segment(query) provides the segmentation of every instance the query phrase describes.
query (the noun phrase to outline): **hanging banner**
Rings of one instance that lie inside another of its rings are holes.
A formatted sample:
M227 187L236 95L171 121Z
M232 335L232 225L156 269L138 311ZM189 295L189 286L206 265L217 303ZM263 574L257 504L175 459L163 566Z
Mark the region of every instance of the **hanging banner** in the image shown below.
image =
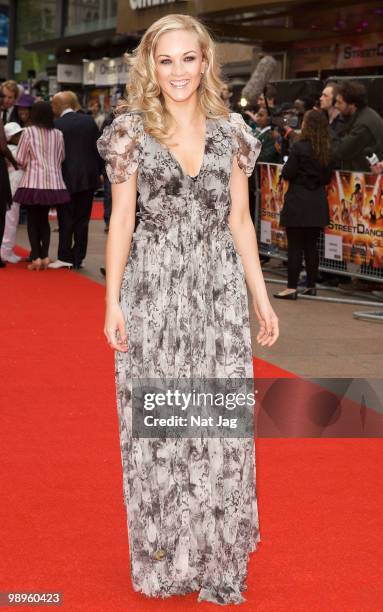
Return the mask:
M83 73L83 85L108 86L113 86L127 83L128 66L123 57L113 58L114 59L99 60L84 62Z
M292 59L292 69L293 73L303 72L313 70L326 70L349 69L364 67L381 66L383 61L383 32L379 32L370 34L350 36L344 36L338 38L308 41L295 43L293 46Z
M383 267L383 176L368 173L335 171L327 188L330 217L330 223L325 229L324 251L321 258L345 263L349 266L362 266L372 269L377 269ZM281 178L282 165L270 164L259 164L260 172L260 215L261 227L266 222L271 226L271 245L280 250L287 250L287 241L284 228L278 225L288 183ZM270 244L263 229L260 236L260 243Z
M78 84L82 83L83 73L83 69L82 65L62 64L57 64L57 82L62 84L67 83L74 84Z
M152 7L165 4L172 4L178 1L179 0L129 0L129 3L131 10L138 10Z

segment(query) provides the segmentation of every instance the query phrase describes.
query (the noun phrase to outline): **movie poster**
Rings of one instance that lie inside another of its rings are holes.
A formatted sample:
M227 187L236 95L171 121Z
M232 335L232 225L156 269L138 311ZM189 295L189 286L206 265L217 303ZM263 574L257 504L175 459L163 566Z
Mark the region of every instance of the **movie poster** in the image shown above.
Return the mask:
M322 257L323 263L343 262L373 269L381 268L383 264L383 176L368 173L335 171L327 190L331 223L325 230L325 242ZM288 248L284 228L279 226L279 219L288 185L281 177L281 165L267 164L260 164L260 243L266 245L272 250L272 246L284 250Z
M274 164L259 164L260 170L260 189L261 193L260 204L261 211L260 218L260 242L270 247L274 246L287 251L287 243L286 234L284 228L279 226L279 219L288 185L287 182L282 179L281 174L282 165Z
M343 261L371 268L381 268L383 259L383 176L366 173L336 171L327 190L331 222L325 231L325 240L330 241L332 236L338 236L342 243L342 255Z

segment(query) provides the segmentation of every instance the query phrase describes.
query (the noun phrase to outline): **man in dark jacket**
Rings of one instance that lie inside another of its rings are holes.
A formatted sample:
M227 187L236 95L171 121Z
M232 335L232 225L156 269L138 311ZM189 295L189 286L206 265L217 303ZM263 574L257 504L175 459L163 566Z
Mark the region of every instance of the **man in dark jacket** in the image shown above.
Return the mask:
M64 181L71 196L71 203L57 207L57 212L59 227L58 259L48 266L54 268L69 267L80 268L86 255L88 239L88 230L93 201L93 195L99 184L103 163L97 149L96 142L99 137L99 131L95 122L91 116L82 113L76 112L79 106L77 97L72 91L63 91L55 95L52 100L52 107L56 116L55 127L63 132L65 148L65 158L62 167Z
M376 153L380 160L383 156L383 120L380 115L367 105L367 98L365 86L357 82L345 81L339 88L336 98L336 108L349 120L345 129L345 135L335 142L334 150L335 160L342 170L370 172L370 166L366 157Z
M338 91L338 85L332 81L328 81L325 85L320 98L320 109L327 114L331 135L334 141L344 136L346 125L346 119L344 115L342 115L336 106L336 98Z

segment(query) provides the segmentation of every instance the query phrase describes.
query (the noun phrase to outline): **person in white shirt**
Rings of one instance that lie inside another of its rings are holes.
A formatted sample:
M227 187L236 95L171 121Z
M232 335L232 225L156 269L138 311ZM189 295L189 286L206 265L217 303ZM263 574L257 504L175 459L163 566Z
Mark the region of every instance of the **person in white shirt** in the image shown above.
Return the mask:
M19 217L20 204L13 202L11 208L6 213L4 236L1 245L1 260L11 263L17 263L22 259L13 250L16 243L16 236ZM9 122L4 127L8 147L14 156L16 151L18 142L21 136L23 129L20 125L15 122ZM22 168L16 169L9 163L7 163L12 196L14 196L24 171Z

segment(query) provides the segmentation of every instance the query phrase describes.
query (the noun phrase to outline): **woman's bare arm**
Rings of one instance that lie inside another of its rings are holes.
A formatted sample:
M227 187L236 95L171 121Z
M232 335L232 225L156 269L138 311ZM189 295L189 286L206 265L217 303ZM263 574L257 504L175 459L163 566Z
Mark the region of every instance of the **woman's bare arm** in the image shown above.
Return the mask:
M136 171L128 180L122 183L112 184L112 212L109 224L109 229L105 253L106 287L106 316L104 332L112 348L125 351L124 342L126 338L125 328L119 304L119 299L122 280L129 253L135 225L136 197L137 173ZM116 330L120 332L121 342L116 339Z
M239 167L236 159L234 156L230 187L231 197L231 210L228 221L235 246L241 257L245 275L246 282L252 297L255 310L261 326L257 339L262 345L272 346L278 336L278 320L270 304L260 262L255 229L250 215L247 177ZM268 332L273 332L273 336L268 336Z

